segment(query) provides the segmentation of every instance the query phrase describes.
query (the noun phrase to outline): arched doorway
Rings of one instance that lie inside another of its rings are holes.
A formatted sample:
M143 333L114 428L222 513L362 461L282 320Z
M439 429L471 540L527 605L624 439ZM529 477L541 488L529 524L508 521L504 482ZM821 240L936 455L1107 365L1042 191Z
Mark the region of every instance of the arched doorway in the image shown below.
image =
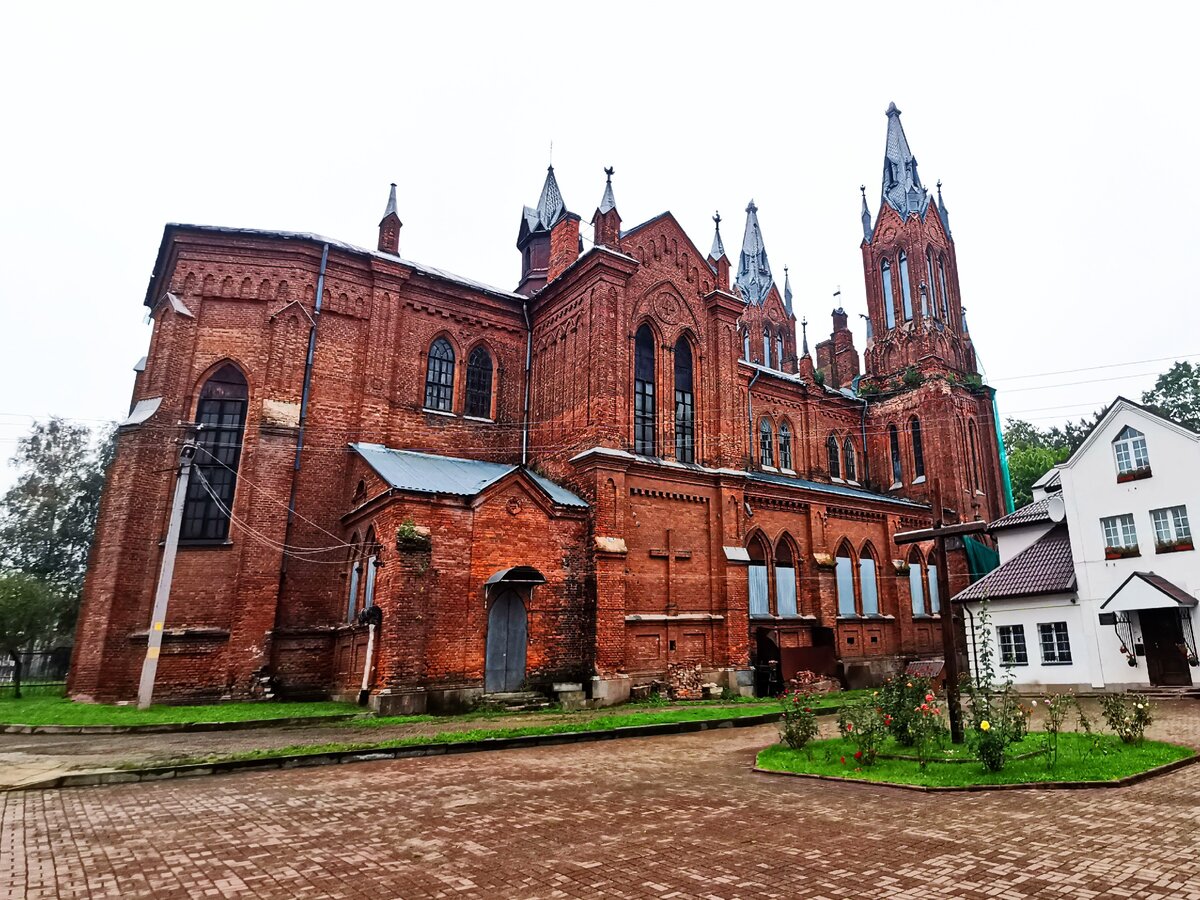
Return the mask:
M519 691L524 683L526 671L527 615L524 602L516 590L511 588L504 588L497 593L489 609L485 672L485 691L489 693Z

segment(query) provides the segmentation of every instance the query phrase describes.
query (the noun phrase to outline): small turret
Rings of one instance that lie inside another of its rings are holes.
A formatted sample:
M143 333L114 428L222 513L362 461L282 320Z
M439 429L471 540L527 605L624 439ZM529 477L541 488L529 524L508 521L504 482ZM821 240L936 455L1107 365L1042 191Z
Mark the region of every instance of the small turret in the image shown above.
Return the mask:
M730 286L729 278L730 268L730 263L725 250L719 228L721 217L718 210L712 218L715 226L714 236L708 259L709 264L713 268L716 275L716 286L719 290L728 291Z
M396 183L391 183L390 192L384 215L379 224L378 243L378 250L399 256L399 235L402 224L397 212Z
M604 171L606 175L606 185L600 204L594 214L591 223L594 227L594 244L598 246L605 246L619 250L621 218L617 210L612 185L612 176L615 170L611 167L606 167Z
M551 229L568 213L551 164L548 169L537 208L524 207L516 246L522 253L521 280L517 288L518 293L531 295L545 286L550 265L551 247Z

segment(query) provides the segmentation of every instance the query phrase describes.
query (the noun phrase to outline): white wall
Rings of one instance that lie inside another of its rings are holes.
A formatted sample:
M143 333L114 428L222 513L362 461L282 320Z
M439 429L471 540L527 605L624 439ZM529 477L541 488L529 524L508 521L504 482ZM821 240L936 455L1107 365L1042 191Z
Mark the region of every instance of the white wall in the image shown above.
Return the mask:
M1041 522L1024 526L1005 528L995 534L999 556L1001 564L1008 561L1030 546L1049 531L1058 523L1048 522Z
M1015 686L1023 690L1036 690L1042 687L1090 689L1096 668L1094 650L1089 647L1091 640L1084 627L1083 612L1077 603L1072 603L1072 595L1060 594L1009 600L993 600L988 605L994 661L994 679L998 681L1011 673ZM1043 664L1037 624L1066 621L1072 658L1071 664ZM1028 665L1001 667L998 626L1017 624L1024 626ZM972 615L964 615L967 637L966 651L974 671L976 661L971 637L978 643L982 636L973 632L973 625L978 629L981 603L965 604Z

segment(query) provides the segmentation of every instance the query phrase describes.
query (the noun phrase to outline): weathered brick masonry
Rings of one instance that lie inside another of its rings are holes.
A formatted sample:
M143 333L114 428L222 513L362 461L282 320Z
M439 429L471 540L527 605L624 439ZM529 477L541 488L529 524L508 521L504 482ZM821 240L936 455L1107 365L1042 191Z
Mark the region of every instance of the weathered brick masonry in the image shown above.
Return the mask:
M610 181L593 219L595 246L582 253L579 216L567 211L551 169L539 204L521 217L521 292L498 290L402 259L394 187L374 251L311 235L169 224L146 297L155 326L105 492L70 675L72 696L127 700L136 690L168 520L178 442L209 397L227 396L245 412L230 506L200 497L219 521L208 538L180 542L156 695L172 699L252 695L263 674L291 695L356 695L364 678L370 605L382 614L366 682L377 704L393 710L452 706L512 678L533 686L579 681L599 701L620 700L636 681L662 677L671 662L694 661L732 691L767 687L804 649L823 650L853 678L876 678L906 659L939 653L941 619L931 594L930 547L897 550L892 535L929 523L929 488L937 481L950 516L994 518L1006 507L990 389L980 384L963 310L946 207L922 188L896 112L891 111L883 203L874 218L864 209L863 253L871 331L862 365L841 308L813 358L797 331L790 284L781 293L771 275L753 202L734 281L719 230L708 255L700 251L669 212L623 231ZM967 574L956 556L950 572L956 590Z

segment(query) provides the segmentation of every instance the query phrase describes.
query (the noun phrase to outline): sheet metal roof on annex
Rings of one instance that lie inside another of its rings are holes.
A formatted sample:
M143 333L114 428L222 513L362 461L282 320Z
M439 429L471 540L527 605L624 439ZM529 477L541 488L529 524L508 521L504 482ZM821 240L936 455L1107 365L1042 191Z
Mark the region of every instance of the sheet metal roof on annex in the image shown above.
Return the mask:
M489 462L389 448L381 444L351 443L350 447L392 488L417 493L473 497L495 483L522 469L519 465ZM586 501L545 477L524 468L525 473L555 504L582 509L589 507Z
M954 602L1006 599L1025 596L1072 592L1076 587L1074 565L1067 528L1059 525L1013 558L954 596Z

